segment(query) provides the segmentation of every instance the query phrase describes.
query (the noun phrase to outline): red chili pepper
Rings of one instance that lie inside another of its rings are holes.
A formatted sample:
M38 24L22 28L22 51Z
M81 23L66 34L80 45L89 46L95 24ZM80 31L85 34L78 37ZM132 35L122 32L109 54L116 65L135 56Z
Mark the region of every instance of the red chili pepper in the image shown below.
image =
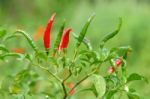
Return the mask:
M74 94L75 92L75 90L71 90L69 93L70 96Z
M115 69L112 65L108 70L109 73L114 73Z
M55 12L54 14L52 14L51 18L49 20L46 28L44 34L44 39L43 37L44 41L44 45L45 49L49 49L50 47L50 33L53 22L56 14Z
M13 48L12 51L16 53L21 53L21 54L25 52L25 50L21 48Z
M72 83L68 83L68 86L71 90L74 86L74 84ZM69 94L70 96L74 94L75 93L75 89L74 89L70 91L69 90Z
M42 26L39 26L36 31L37 32L33 35L33 39L36 41L40 39L41 39L42 35L43 35L44 29Z
M116 62L117 67L121 67L120 66L122 63L122 59L117 59Z
M63 50L61 49L67 48L69 41L69 35L71 31L71 28L66 28L68 29L64 29L63 34L61 38L61 41L59 45L58 50Z
M73 88L74 84L72 83L68 83L68 87L71 88Z

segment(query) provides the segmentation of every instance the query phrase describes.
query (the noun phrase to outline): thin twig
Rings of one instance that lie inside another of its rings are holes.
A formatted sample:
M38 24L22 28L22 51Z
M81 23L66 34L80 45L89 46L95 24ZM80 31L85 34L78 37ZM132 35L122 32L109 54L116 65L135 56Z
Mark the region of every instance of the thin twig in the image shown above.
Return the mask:
M46 71L57 80L60 82L62 82L62 80L51 72L46 68L37 64L32 64L35 65Z
M63 80L64 82L70 78L72 74L71 70L69 68L69 75Z
M88 74L83 78L75 84L73 88L71 88L69 92L73 91L76 87L77 87L84 81L97 71L97 67L95 70ZM67 95L69 94L68 92Z
M65 83L63 81L61 84L63 88L64 94L64 95L63 99L66 99L67 97L67 91L65 87Z
M123 93L121 92L118 98L119 99L121 99Z
M66 88L65 89L65 84L66 80L67 80L71 77L72 73L70 69L69 70L69 75L63 80L61 84L62 84L63 90L65 95L64 95L63 99L67 99L68 94Z

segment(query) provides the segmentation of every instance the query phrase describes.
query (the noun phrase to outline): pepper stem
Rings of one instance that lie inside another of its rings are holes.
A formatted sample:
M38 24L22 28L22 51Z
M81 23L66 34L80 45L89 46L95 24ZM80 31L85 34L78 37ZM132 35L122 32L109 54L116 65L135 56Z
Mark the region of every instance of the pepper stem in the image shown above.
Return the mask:
M48 57L49 53L49 49L45 49L46 50L46 54Z

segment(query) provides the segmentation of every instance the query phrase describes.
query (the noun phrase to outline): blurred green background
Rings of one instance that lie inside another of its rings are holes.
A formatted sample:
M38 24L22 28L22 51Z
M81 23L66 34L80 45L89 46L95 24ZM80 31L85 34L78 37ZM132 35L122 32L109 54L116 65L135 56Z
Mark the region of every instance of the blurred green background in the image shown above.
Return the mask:
M39 26L45 27L49 18L53 12L56 12L57 14L56 18L52 32L53 38L54 39L63 20L66 20L67 26L72 28L74 32L79 33L82 27L86 21L89 16L94 12L96 16L90 27L88 31L87 36L90 40L94 48L98 48L98 43L105 34L111 32L116 28L118 20L118 16L123 18L123 25L120 32L117 36L107 43L106 47L111 47L129 45L133 48L133 52L130 55L128 62L128 69L129 73L135 72L143 75L150 80L149 63L150 65L150 44L149 46L150 40L150 0L0 0L0 26L7 27L9 31L13 31L19 28L24 30L28 32L32 35L36 32ZM5 75L16 72L17 68L18 62L14 62L13 64L5 63L0 62L0 80L2 80ZM141 95L142 99L149 99L150 95L150 85L145 83L146 82L138 81L133 85ZM15 40L9 44L15 47L20 46L18 47L28 48L24 45L21 45L22 39L19 39L19 43ZM43 44L42 39L37 42L42 49ZM69 46L71 49L73 46L73 41L71 38L71 42ZM27 51L31 49L26 49Z

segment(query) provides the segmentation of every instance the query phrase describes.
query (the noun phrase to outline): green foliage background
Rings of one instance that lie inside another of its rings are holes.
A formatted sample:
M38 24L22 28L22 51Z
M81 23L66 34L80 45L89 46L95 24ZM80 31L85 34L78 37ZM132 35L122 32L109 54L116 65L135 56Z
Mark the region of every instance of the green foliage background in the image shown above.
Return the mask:
M149 43L150 43L150 0L0 0L0 25L8 29L8 33L20 28L28 32L32 35L35 33L38 26L46 26L47 21L52 13L55 12L57 13L56 21L55 21L53 30L52 31L52 39L55 39L59 28L65 18L68 26L72 28L74 32L79 33L83 25L91 13L95 12L96 16L90 27L88 31L87 36L91 41L93 46L96 48L98 47L98 43L106 33L113 31L117 24L118 17L122 16L123 20L123 25L119 34L109 42L106 46L110 47L114 46L118 46L129 45L133 48L133 52L130 55L128 62L128 69L129 73L134 72L141 74L148 78L150 81L150 74L149 69L150 57L149 53L150 49ZM12 59L6 63L0 62L0 82L6 75L11 74L13 75L20 70L25 67L27 63L15 61ZM143 98L141 99L149 99L150 95L150 85L140 81L135 83L133 85L141 95ZM13 48L14 47L21 47L25 48L25 51L30 52L29 46L24 39L14 39L14 42L8 42L8 45ZM72 49L74 47L73 42L73 38L71 35L71 41L68 49ZM42 49L43 45L42 40L36 42ZM89 99L87 97L84 95L85 99ZM104 67L104 73L106 70ZM73 52L69 51L71 55L71 53Z

